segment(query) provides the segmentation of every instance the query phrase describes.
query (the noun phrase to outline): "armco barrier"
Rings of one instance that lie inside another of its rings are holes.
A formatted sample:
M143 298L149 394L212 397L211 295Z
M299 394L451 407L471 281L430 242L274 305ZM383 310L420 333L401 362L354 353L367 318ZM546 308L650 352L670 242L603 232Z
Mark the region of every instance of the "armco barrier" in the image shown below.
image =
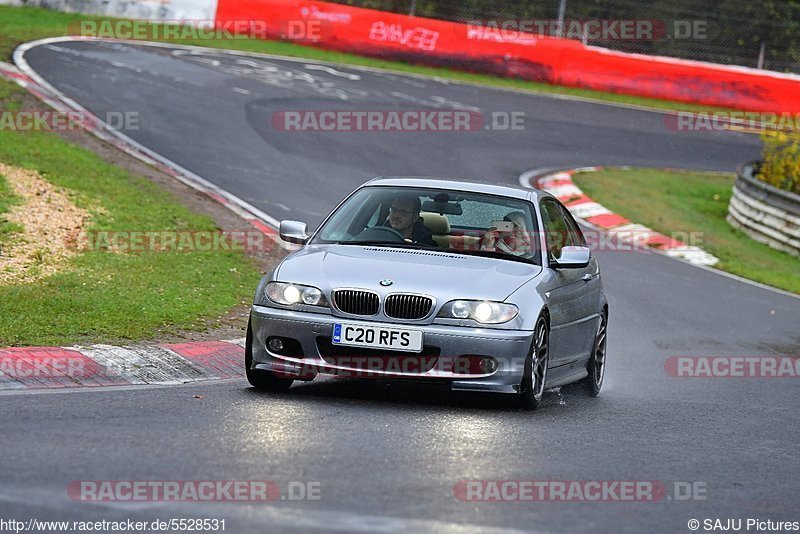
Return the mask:
M800 196L778 189L755 178L756 163L751 162L743 165L738 169L737 176L729 206L728 223L742 230L755 240L768 245L773 248L787 252L795 256L800 256Z
M446 66L556 84L738 109L784 113L800 112L800 76L660 57L627 54L583 45L577 41L534 36L513 40L492 39L489 34L477 35L469 25L396 14L324 2L304 0L218 0L216 23L245 20L259 20L266 24L270 38L294 40L326 48L391 59Z

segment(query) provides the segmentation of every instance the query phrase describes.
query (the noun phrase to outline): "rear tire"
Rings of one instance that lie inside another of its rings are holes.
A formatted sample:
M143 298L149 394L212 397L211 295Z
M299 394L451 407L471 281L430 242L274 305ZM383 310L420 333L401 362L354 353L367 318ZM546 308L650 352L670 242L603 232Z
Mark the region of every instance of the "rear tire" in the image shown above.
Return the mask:
M608 316L606 311L604 310L600 317L600 322L596 336L592 355L587 365L588 376L579 382L583 385L586 393L592 397L598 397L603 384L606 364L607 344L606 340L607 336L607 330Z
M283 392L289 389L293 382L293 379L283 378L276 376L272 371L258 370L251 369L252 365L252 350L253 336L251 324L252 316L248 321L245 346L245 369L248 382L254 387L262 391L275 392Z
M534 339L530 353L526 361L518 399L520 406L525 409L535 410L540 406L544 393L546 383L547 369L549 362L549 327L545 316L541 315L538 319L534 331Z

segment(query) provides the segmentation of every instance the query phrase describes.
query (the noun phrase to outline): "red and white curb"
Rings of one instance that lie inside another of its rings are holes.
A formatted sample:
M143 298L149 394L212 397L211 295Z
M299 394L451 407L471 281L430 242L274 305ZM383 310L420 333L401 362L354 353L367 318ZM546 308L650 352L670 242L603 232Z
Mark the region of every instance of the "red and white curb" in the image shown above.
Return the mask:
M0 390L56 389L132 385L172 385L203 381L244 377L244 339L215 342L197 342L141 347L123 347L104 345L94 345L87 347L41 347L0 349Z
M698 247L659 233L643 225L634 223L628 219L612 212L586 195L572 180L572 176L578 173L597 172L604 167L584 167L575 169L554 171L550 170L534 170L523 173L519 179L521 186L528 188L532 187L547 191L559 199L577 219L596 229L604 231L622 242L659 251L671 257L678 258L696 265L712 266L720 261L716 257Z
M285 243L280 239L276 230L279 225L279 221L245 201L187 169L139 143L121 132L113 128L82 106L59 91L47 82L33 70L24 58L26 52L36 46L70 41L91 40L93 38L75 37L55 37L30 42L20 45L14 52L15 65L0 61L0 77L15 82L50 107L61 113L78 112L82 118L81 125L85 130L131 156L173 177L186 185L206 195L247 221L252 226L270 238L280 247L289 250L295 250L295 246Z

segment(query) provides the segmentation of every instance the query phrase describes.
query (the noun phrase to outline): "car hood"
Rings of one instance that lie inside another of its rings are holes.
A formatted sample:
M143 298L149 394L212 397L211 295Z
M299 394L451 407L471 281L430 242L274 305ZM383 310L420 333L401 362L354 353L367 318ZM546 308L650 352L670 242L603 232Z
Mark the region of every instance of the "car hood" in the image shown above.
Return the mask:
M316 286L327 292L334 288L345 287L371 289L380 293L409 292L429 294L443 302L450 299L463 298L503 301L519 287L541 272L540 266L514 261L427 250L347 245L309 245L288 257L282 262L274 276L275 280ZM393 280L391 286L383 287L379 284L383 280Z

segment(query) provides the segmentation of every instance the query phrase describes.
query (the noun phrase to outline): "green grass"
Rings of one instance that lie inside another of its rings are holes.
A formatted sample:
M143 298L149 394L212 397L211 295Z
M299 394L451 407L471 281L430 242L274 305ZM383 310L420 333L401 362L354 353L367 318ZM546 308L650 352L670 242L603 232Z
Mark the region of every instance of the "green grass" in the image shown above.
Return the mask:
M279 55L386 69L477 84L552 94L565 95L623 104L636 105L665 110L696 111L731 111L721 108L642 97L546 84L482 74L457 71L445 68L436 68L371 58L351 54L335 52L288 42L238 38L232 39L216 38L214 39L174 40L173 43ZM36 8L0 6L0 59L8 62L15 47L25 42L46 37L66 35L68 31L68 24L84 20L101 20L96 17L78 14L68 14Z
M256 265L240 252L151 252L119 253L87 251L72 258L63 272L34 283L0 286L0 347L12 345L59 345L85 343L133 341L180 329L200 328L204 319L219 316L250 297L260 275ZM107 163L91 152L65 141L53 133L0 131L0 161L10 165L36 170L48 181L65 189L75 203L94 214L89 230L125 231L216 230L212 218L187 211L176 199L153 183ZM7 186L0 188L0 211L14 201ZM0 94L7 94L9 82L0 81ZM6 109L7 101L0 101L0 109Z
M716 268L762 283L796 293L800 293L800 259L794 257L754 241L741 231L732 228L725 220L734 179L732 175L635 168L629 170L609 169L594 173L582 173L574 177L575 182L587 195L616 213L668 235L674 232L702 232L702 242L695 243L720 259Z

